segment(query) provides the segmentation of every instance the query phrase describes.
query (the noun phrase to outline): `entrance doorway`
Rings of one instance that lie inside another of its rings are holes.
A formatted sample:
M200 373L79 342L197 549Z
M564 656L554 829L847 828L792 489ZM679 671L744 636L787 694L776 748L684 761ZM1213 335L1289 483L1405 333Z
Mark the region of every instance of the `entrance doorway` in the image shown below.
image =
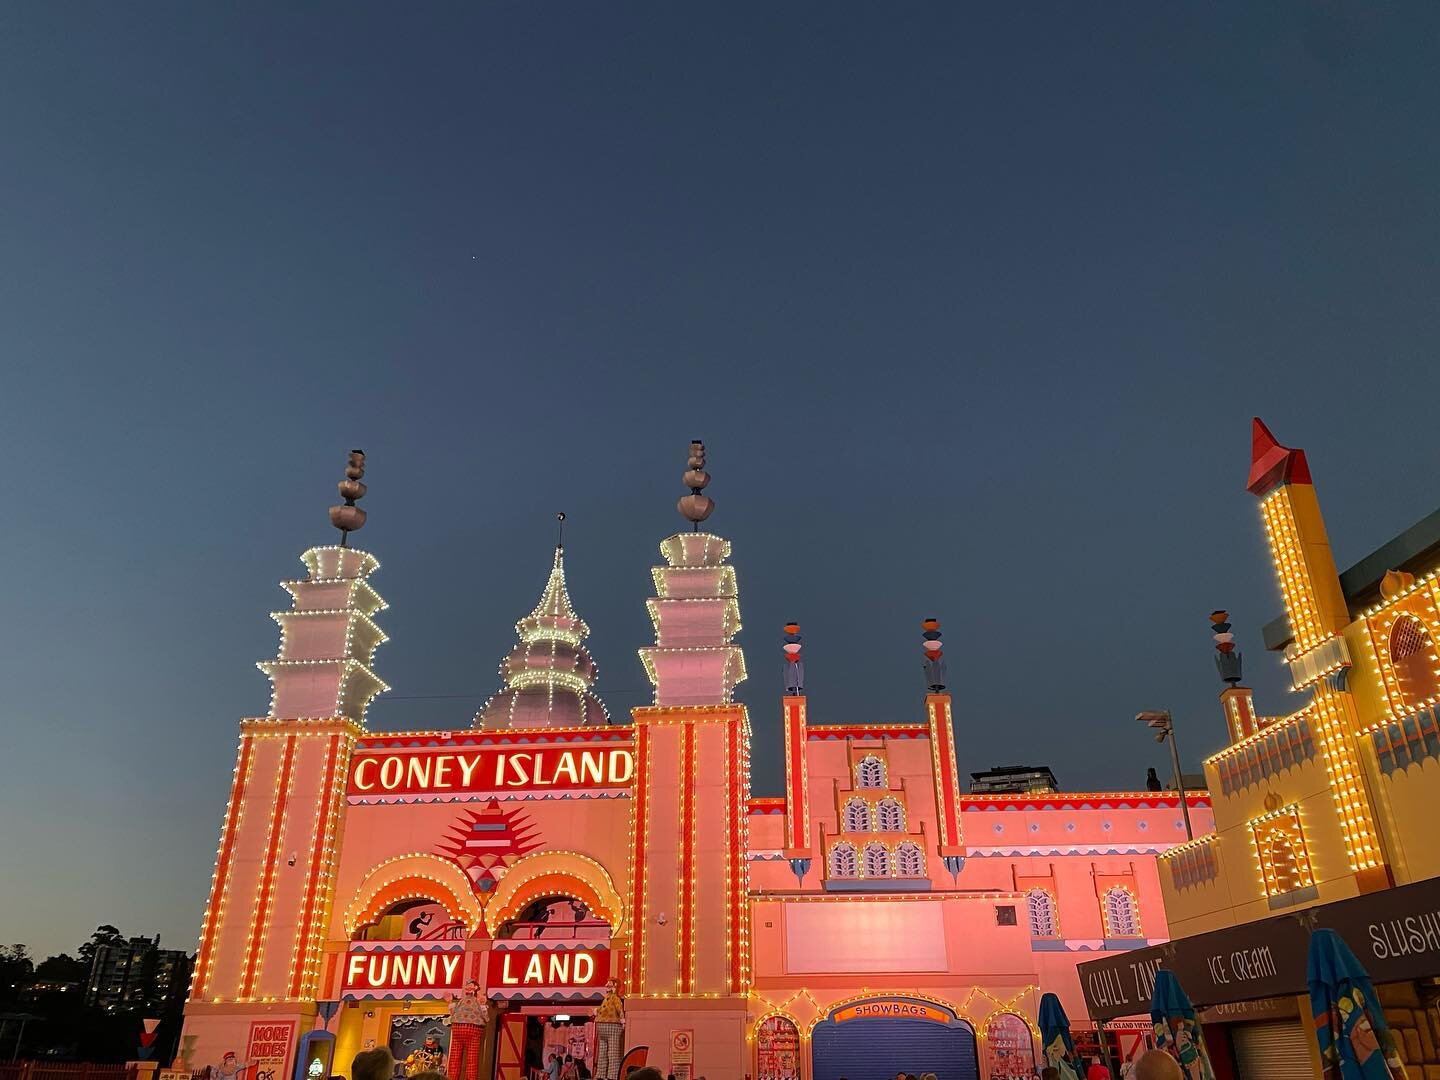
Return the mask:
M568 1063L580 1079L594 1075L597 1045L593 1008L603 997L611 929L608 922L595 916L583 902L567 896L549 896L528 904L518 917L497 928L491 963L499 963L500 978L491 980L486 993L497 1006L494 1080L549 1080L551 1059L558 1058L563 1073Z
M980 1080L976 1034L968 1022L950 1015L943 1020L892 1015L867 1015L842 1020L828 1019L816 1025L812 1034L812 1080L891 1080L901 1071L919 1075L929 1071L947 1080ZM932 1006L926 1011L944 1015Z

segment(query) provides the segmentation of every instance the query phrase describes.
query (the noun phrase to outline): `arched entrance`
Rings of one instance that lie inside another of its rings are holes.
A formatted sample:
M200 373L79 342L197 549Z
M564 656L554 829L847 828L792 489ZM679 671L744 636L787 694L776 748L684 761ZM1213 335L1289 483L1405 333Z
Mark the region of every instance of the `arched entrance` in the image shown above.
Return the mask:
M946 1080L980 1080L976 1035L970 1024L940 1003L916 998L884 997L846 1003L837 1007L812 1030L812 1080L891 1080L901 1071L917 1074L932 1072Z
M583 1062L593 1074L599 1046L593 1014L613 976L611 938L620 917L620 901L603 869L588 859L578 864L548 853L517 862L502 878L485 912L492 938L485 992L497 1009L494 1055L496 1080L522 1080L543 1070L552 1057L567 1055Z

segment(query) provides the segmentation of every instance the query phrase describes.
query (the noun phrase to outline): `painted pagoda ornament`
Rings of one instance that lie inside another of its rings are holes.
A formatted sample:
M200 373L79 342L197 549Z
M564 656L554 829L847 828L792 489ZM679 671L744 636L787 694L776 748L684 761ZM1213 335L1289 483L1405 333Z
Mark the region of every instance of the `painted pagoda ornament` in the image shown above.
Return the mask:
M701 493L711 480L705 469L706 457L704 443L699 440L693 440L690 445L687 470L681 479L690 490L690 494L680 498L677 507L682 516L692 523L693 530L698 532L700 523L706 520L714 510L714 500Z
M367 487L362 481L365 471L365 454L363 450L354 449L350 451L345 472L345 479L339 482L338 487L341 497L345 500L343 504L329 508L330 523L341 532L341 547L348 547L348 537L351 532L358 531L366 524L367 513L355 504L367 493Z

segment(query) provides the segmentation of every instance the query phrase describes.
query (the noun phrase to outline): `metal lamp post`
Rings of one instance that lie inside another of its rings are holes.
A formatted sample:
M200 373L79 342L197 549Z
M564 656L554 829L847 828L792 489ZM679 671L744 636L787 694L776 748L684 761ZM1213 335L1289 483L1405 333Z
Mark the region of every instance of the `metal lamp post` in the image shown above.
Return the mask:
M1179 795L1187 838L1193 840L1194 836L1189 813L1175 733L1173 717L1168 710L1141 711L1136 715L1136 719L1156 731L1155 740L1159 742L1169 741L1172 759L1176 789Z

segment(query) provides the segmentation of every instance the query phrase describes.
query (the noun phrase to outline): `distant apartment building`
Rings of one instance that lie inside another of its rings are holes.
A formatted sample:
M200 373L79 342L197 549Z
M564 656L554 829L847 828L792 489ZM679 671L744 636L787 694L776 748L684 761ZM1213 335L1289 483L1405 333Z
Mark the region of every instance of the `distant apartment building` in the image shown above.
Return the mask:
M972 772L970 790L971 794L1024 794L1053 793L1059 790L1055 776L1048 766L1017 766L996 766L987 771Z
M86 987L86 1004L112 1011L135 1009L158 1010L183 999L188 988L192 965L191 957L183 950L161 949L159 935L153 938L138 937L98 947Z

